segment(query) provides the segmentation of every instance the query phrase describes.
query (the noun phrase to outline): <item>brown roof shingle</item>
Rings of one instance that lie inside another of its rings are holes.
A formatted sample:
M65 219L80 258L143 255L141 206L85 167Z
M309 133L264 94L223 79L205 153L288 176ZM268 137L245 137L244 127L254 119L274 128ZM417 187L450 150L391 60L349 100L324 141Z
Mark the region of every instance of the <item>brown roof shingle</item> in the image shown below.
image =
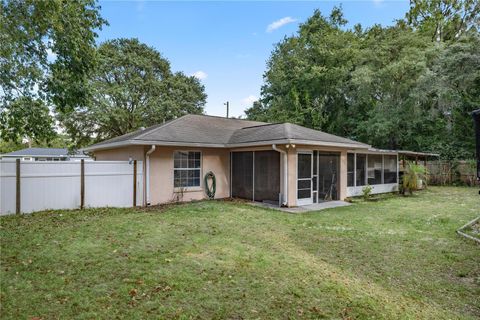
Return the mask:
M289 123L282 123L272 124L263 122L201 115L186 115L168 122L137 131L98 143L86 148L87 151L130 144L165 144L169 145L178 144L192 144L205 146L224 147L253 144L266 143L285 141L309 141L319 144L323 143L354 146L361 148L368 148L368 145L356 141Z

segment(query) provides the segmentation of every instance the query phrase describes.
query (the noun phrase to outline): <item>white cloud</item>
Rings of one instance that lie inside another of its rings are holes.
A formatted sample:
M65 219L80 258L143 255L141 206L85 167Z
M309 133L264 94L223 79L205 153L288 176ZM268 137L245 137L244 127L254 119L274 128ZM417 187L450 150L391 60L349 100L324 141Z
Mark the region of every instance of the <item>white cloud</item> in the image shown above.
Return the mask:
M206 79L208 76L209 75L205 72L201 70L195 72L194 73L190 75L193 76L200 80Z
M250 106L251 105L256 101L259 99L257 97L253 95L249 95L249 96L243 99L242 98L242 103L243 103Z
M374 4L375 7L379 7L383 5L384 0L372 0Z
M273 22L267 26L266 32L270 33L279 28L287 24L297 21L297 19L294 19L288 16L286 17L285 17Z

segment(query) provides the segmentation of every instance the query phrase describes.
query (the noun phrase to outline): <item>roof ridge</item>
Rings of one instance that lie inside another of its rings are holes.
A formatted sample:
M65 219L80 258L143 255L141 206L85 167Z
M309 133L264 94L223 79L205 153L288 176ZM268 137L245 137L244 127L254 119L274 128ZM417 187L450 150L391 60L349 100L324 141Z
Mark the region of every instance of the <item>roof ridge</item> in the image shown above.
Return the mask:
M185 117L189 115L189 114L188 114L174 119L172 119L164 123L155 125L150 127L151 128L155 126L157 126L157 127L153 129L146 132L144 132L137 136L132 138L132 140L135 139L139 139L145 135L152 132L153 131L160 128L163 128L173 123L174 123L180 119ZM141 131L145 131L149 128L147 128Z
M365 143L341 136L323 131L321 130L311 128L292 123L290 123L286 122L291 126L294 125L303 129L320 132L329 136L334 137L341 138L341 139L350 141L356 143L365 144Z
M242 128L236 130L234 131L240 130L252 128L256 128L260 127L276 125L281 125L284 123L265 123L263 124L251 126L242 127Z
M246 121L250 122L267 123L265 122L255 120L245 119L238 118L234 118L219 116L204 114L186 114L189 116L202 116L207 117L218 118L228 120Z

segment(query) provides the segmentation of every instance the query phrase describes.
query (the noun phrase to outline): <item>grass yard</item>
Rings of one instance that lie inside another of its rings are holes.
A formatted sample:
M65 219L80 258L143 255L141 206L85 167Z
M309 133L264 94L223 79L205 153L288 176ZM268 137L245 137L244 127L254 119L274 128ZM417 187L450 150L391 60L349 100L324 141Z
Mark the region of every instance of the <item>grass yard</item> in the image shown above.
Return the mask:
M255 319L275 318L322 319L478 319L480 315L480 246L455 234L455 230L480 213L480 196L475 188L433 187L412 197L392 197L376 202L359 202L352 206L302 214L291 214L233 202L207 201L145 211L129 209L94 209L82 211L59 211L1 218L1 319L95 319L102 318Z

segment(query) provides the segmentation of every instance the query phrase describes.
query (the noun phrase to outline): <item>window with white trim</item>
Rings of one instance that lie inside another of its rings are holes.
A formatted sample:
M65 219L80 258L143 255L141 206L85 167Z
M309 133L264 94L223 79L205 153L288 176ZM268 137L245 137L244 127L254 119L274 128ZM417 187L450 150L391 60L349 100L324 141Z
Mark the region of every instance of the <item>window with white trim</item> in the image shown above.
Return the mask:
M201 165L201 152L195 151L174 151L174 188L191 187L200 187Z

